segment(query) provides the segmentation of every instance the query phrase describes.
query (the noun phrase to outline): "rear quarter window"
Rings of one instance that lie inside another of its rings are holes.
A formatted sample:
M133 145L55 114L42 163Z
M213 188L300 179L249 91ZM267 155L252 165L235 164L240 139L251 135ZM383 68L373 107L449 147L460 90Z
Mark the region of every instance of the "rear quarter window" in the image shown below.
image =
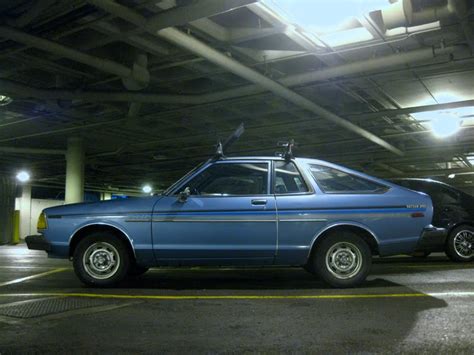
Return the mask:
M382 193L388 190L387 186L362 178L355 175L344 172L343 171L322 165L310 164L310 172L320 188L325 193L337 193L341 194L348 193Z

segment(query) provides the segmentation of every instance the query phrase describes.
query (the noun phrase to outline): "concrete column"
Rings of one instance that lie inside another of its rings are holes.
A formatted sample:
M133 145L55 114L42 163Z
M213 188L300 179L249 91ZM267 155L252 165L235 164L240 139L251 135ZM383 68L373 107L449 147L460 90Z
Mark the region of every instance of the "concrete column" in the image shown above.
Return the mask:
M78 137L72 137L68 139L68 143L66 157L66 176L65 199L65 204L72 203L82 202L84 197L84 167L85 159L83 143L82 139Z
M10 243L12 239L13 233L13 218L15 207L15 199L16 185L14 179L10 177L6 176L0 176L0 245L3 244Z
M20 200L20 204L19 208L20 212L20 238L23 239L28 235L30 235L31 231L31 185L25 183L22 187L22 195Z
M102 192L101 195L101 200L109 200L111 199L111 195L113 195L109 192Z

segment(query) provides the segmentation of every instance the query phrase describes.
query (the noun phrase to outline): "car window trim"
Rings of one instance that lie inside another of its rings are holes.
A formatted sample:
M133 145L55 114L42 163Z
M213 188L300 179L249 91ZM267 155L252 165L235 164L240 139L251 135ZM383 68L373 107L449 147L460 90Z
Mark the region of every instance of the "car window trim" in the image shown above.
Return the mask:
M271 168L272 168L270 160L258 160L252 159L248 160L244 159L240 160L219 160L210 162L190 176L172 191L168 196L175 196L177 191L178 191L197 175L202 173L212 166L220 164L239 164L252 163L267 164L268 173L267 174L267 179L266 194L256 194L234 195L226 195L228 196L216 195L213 196L209 195L191 195L188 197L211 198L241 197L262 196L271 196L270 189L271 185Z
M307 177L304 173L304 169L301 168L294 158L289 162L294 164L295 167L302 178L308 190L309 191L303 192L287 193L279 194L275 193L276 174L276 170L275 163L278 162L284 162L284 160L274 159L272 162L272 172L271 191L272 195L277 196L295 196L314 195L315 191L312 184L308 181Z

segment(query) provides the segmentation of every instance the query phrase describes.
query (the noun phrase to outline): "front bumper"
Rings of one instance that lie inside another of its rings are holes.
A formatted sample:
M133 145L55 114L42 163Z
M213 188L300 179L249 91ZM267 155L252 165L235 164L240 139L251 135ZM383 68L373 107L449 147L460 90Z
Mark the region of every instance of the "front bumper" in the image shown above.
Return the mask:
M433 226L429 226L424 228L423 232L417 246L417 251L426 251L443 250L444 248L445 242L448 234L447 229L443 228L438 228Z
M43 250L48 252L51 251L51 244L47 241L43 235L30 235L25 238L25 239L28 249L35 250Z

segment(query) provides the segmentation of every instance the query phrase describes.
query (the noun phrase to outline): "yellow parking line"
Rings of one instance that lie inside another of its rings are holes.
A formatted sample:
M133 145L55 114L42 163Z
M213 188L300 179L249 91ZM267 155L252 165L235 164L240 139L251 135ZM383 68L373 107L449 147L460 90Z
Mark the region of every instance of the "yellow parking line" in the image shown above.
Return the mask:
M39 278L63 271L68 270L68 268L58 268L56 269L37 274L12 280L6 282L0 283L0 287L6 286L8 285L20 283L26 281L33 279Z
M255 299L259 300L272 299L359 299L382 298L397 298L420 297L429 297L429 294L418 293L384 294L345 294L333 295L329 294L323 295L134 295L112 294L78 293L66 293L54 292L50 293L46 292L42 293L20 293L0 294L0 297L34 297L45 296L68 297L104 298L107 299L128 299L161 300L251 300Z

